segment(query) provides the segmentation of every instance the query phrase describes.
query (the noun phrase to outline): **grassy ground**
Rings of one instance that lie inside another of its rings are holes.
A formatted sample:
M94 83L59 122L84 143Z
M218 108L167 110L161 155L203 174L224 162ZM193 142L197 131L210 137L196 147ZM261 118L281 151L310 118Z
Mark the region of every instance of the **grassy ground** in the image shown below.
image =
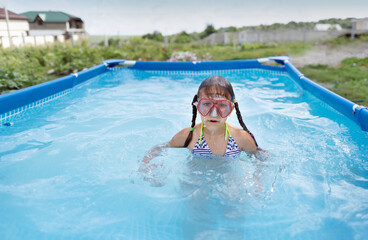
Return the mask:
M162 61L169 60L173 52L184 51L191 52L200 60L218 60L251 59L282 55L303 56L315 47L315 43L269 44L245 44L238 46L229 46L217 45L212 47L208 45L199 45L195 43L179 44L170 44L166 46L162 43L143 39L139 37L130 37L128 41L117 41L116 37L110 40L110 47L105 47L97 44L103 40L103 36L94 36L92 42L82 42L73 48L70 43L58 44L35 47L27 47L7 49L0 49L0 93L8 92L54 79L99 64L106 59L120 58L133 60ZM360 104L368 106L368 58L352 58L344 59L338 66L323 65L319 64L299 66L299 70L309 78L323 84L333 91ZM356 43L368 42L368 37L364 36L353 41L349 38L341 38L331 41L320 43L332 49L347 45L352 46ZM126 40L126 36L121 39Z
M340 57L344 55L342 51L346 51L346 55L350 57L343 59L340 63L336 64L335 61L327 62L328 64L310 64L299 67L300 71L312 80L317 82L334 92L360 105L368 106L368 56L367 58L368 34L359 36L355 40L351 40L350 37L341 37L334 40L328 41L322 43L327 49L331 59L335 56ZM360 58L350 56L353 51L355 55L360 55ZM356 53L360 46L360 52Z
M318 65L307 65L299 69L299 70L309 78L315 80L336 93L358 104L368 106L368 58L359 59L357 58L346 58L338 67L333 67L326 65L316 64Z

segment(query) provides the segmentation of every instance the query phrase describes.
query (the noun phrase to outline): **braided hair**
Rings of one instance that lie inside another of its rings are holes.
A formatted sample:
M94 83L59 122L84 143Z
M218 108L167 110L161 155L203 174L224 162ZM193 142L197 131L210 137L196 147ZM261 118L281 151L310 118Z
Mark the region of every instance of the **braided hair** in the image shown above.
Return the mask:
M239 109L238 102L236 102L234 103L235 107L238 120L244 131L248 132L253 139L257 148L258 148L258 144L254 136L248 129L243 121L241 114Z
M198 101L198 96L200 96L200 91L204 95L217 95L224 96L231 99L232 102L234 102L235 107L238 120L244 131L248 132L253 139L258 149L258 145L253 134L250 132L243 121L239 108L237 101L236 101L234 92L231 84L226 78L219 76L212 76L205 79L200 85L197 93L194 97L192 103L193 114L192 115L192 123L190 131L183 147L187 147L191 141L193 136L193 129L195 125L195 121L197 116L197 109L194 103Z
M198 98L197 94L196 94L193 99L192 104L192 123L190 131L186 140L184 144L184 147L187 147L192 139L193 135L193 128L194 128L197 115L197 109L195 105L194 104L196 101L197 103Z

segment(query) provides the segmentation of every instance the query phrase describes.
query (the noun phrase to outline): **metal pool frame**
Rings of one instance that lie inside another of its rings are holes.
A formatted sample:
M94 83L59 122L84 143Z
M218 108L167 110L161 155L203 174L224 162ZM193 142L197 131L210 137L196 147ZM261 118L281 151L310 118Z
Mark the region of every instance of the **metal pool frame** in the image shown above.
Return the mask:
M306 77L291 64L288 57L284 56L278 57L271 57L259 59L247 60L221 61L193 62L154 62L132 61L121 59L117 59L107 60L100 64L89 69L47 82L16 91L0 95L0 123L7 125L12 125L6 121L31 105L52 97L69 90L75 86L88 80L105 72L110 68L121 65L133 69L153 71L194 71L217 70L244 69L261 69L287 72L295 82L301 86L304 90L308 91L359 125L363 131L368 131L368 108L358 105L340 96L317 84ZM278 64L278 66L266 65L265 62L273 62Z

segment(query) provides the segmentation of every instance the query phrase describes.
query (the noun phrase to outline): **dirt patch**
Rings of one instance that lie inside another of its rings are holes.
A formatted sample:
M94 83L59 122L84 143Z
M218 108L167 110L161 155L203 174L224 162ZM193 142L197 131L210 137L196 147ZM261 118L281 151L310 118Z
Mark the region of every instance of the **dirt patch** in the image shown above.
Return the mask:
M333 66L337 66L343 59L352 57L363 58L368 57L368 42L360 42L358 43L354 43L333 47L325 45L318 45L307 51L304 55L300 56L290 56L290 60L293 65L297 67L301 67L305 65L312 64L323 64Z

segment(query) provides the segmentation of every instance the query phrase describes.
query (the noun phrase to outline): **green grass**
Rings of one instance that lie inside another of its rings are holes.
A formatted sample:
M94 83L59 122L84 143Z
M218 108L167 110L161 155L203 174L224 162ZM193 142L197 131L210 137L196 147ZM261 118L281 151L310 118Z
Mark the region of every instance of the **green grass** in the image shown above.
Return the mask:
M0 92L2 93L30 86L54 79L58 77L67 75L75 71L79 71L85 68L92 67L98 62L100 63L104 58L102 54L95 48L88 48L85 43L73 48L70 43L68 44L56 44L40 47L29 47L4 49L0 49Z
M308 65L298 69L309 78L328 87L332 91L352 101L363 105L368 106L368 58L359 59L357 58L348 58L343 60L340 66L335 67L331 67L326 65Z
M363 33L365 34L360 34L355 36L354 40L350 39L352 38L348 36L342 36L338 37L335 39L323 41L322 44L328 45L328 47L333 48L344 45L355 44L361 42L368 42L368 33Z

